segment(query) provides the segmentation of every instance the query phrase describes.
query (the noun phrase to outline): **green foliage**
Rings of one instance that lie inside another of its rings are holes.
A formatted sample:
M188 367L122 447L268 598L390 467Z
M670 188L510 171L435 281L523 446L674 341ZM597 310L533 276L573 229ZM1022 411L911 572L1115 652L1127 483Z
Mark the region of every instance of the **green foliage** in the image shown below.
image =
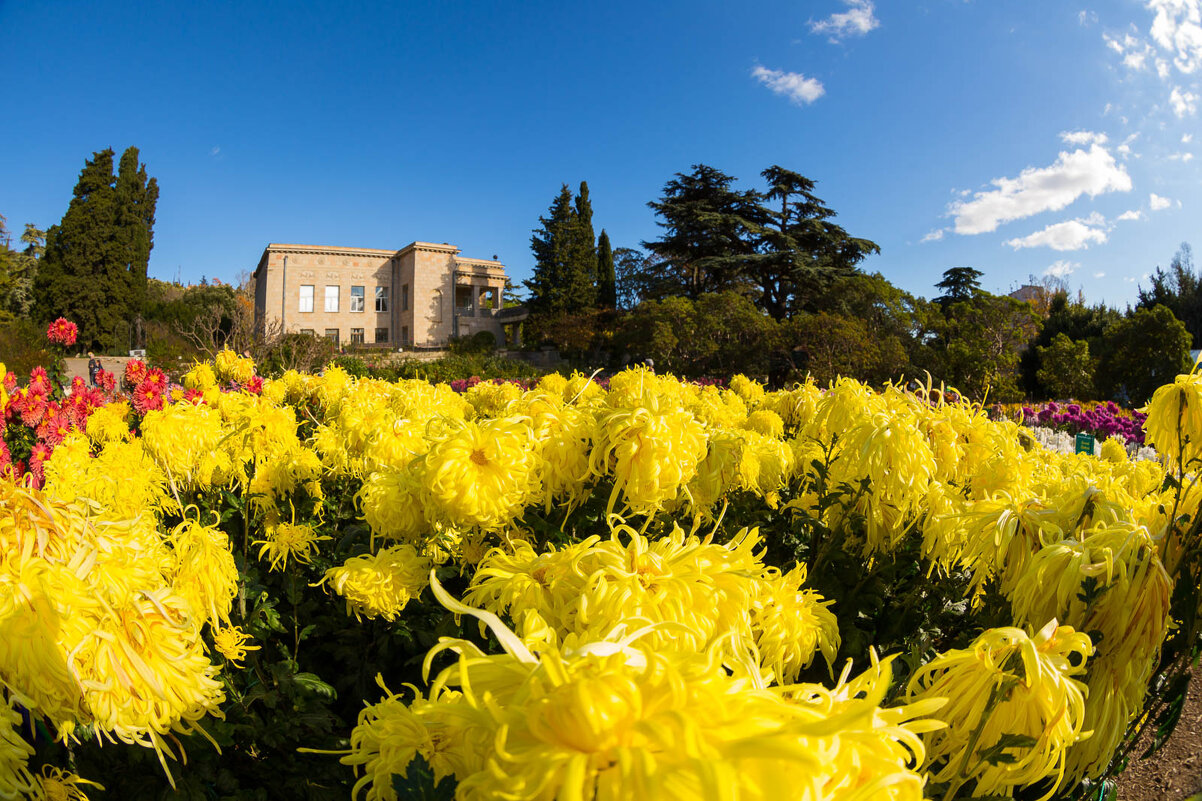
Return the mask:
M776 322L759 311L752 302L740 294L729 292L703 294L695 301L685 296L643 301L623 322L615 343L635 363L651 357L659 369L685 376L717 376L741 372L751 375L767 375L771 366L771 354L780 347L780 327Z
M816 314L798 315L787 323L787 339L793 347L793 363L798 373L793 380L802 378L807 372L822 386L840 376L851 376L868 383L878 385L889 380L899 378L907 372L909 361L903 343L894 335L875 335L865 320L852 316L820 312Z
M1022 397L1019 381L1019 353L1039 331L1040 321L1031 305L1009 298L980 292L970 299L945 305L940 319L934 319L935 337L928 352L932 361L929 368L933 376L973 398L1004 402L1018 400Z
M1023 384L1028 396L1043 398L1055 396L1054 392L1041 382L1038 376L1040 365L1040 349L1048 347L1061 333L1074 341L1087 343L1096 368L1096 356L1101 350L1103 334L1113 325L1124 318L1120 312L1100 304L1093 306L1086 305L1081 297L1071 298L1066 290L1061 289L1051 293L1041 331L1021 357ZM1097 391L1096 380L1091 379L1090 397L1094 397Z
M676 173L675 178L666 183L660 200L647 203L660 219L656 223L665 230L660 239L642 244L661 260L655 263L659 280L670 293L696 299L704 294L733 290L747 285L746 267L755 250L754 237L765 220L758 192L732 189L735 178L707 165L697 164L691 174Z
M5 366L8 372L15 373L20 377L26 377L33 368L40 365L49 367L56 358L48 349L45 328L28 320L12 319L0 323L0 360Z
M1038 347L1040 366L1037 378L1053 397L1063 399L1093 400L1095 395L1094 378L1097 364L1090 354L1089 342L1085 341L1073 341L1063 333L1059 333L1048 347Z
M44 323L63 315L78 324L80 349L122 350L130 345L134 319L142 314L146 296L146 271L153 240L153 228L158 195L157 183L138 162L138 149L131 147L123 153L117 174L113 172L114 153L110 148L94 154L81 172L69 207L61 222L47 231L45 253L40 262L34 284L34 319Z
M1099 389L1103 397L1128 399L1132 404L1141 405L1148 400L1155 389L1163 384L1172 382L1177 374L1188 370L1191 336L1183 323L1166 306L1158 305L1151 308L1137 308L1132 315L1110 327L1103 338L1098 371Z
M1151 309L1158 305L1162 305L1171 310L1175 317L1183 322L1195 342L1202 342L1202 280L1194 269L1191 246L1183 242L1171 261L1167 271L1157 267L1151 278L1151 287L1147 290L1139 288L1137 309Z
M614 255L607 232L603 229L598 240L597 250L598 256L597 289L597 300L599 308L612 309L617 307L617 284Z
M937 289L942 290L942 294L936 299L942 306L969 301L980 293L980 285L978 280L984 273L973 268L965 266L961 267L950 268L944 272L942 280L935 285Z
M858 262L880 248L870 240L854 238L830 220L836 213L813 194L815 182L795 172L773 165L760 173L769 186L766 192L732 189L734 178L706 165L694 165L692 174L679 174L665 185L661 200L650 203L666 233L659 240L643 243L660 260L644 262L643 297L662 297L670 293L696 298L705 293L734 290L748 294L762 310L778 321L797 311L811 310L836 279L854 274Z
M528 303L533 315L576 312L596 305L597 257L591 219L592 214L586 183L582 183L574 205L570 188L565 183L545 217L540 217L540 227L534 231L531 241L535 262L532 278L523 283L532 294Z
M467 356L488 354L496 350L496 336L489 331L479 331L471 335L452 340L449 344L449 349L452 354Z

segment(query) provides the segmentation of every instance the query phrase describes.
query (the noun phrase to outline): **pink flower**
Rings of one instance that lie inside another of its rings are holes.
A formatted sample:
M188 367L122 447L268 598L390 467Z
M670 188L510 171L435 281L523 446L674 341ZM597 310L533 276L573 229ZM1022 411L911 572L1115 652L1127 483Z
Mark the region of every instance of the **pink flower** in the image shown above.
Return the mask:
M47 330L47 339L52 343L62 345L66 347L75 344L78 334L78 329L75 323L68 321L64 318L60 317L51 323Z
M244 389L248 392L257 395L261 393L263 386L263 380L259 375L255 375L245 384Z

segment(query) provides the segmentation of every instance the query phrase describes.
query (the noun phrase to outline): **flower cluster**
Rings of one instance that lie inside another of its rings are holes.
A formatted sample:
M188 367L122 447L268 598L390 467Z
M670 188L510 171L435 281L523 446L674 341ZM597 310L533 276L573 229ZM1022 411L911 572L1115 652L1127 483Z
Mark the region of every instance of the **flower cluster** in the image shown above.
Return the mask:
M51 322L47 330L47 339L51 343L67 347L75 344L78 336L78 328L76 324L61 317Z
M1085 432L1100 437L1121 436L1124 440L1142 444L1144 440L1143 424L1147 416L1142 411L1126 409L1111 401L1060 404L1053 400L1037 408L1025 405L1005 407L1003 413L1012 419L1020 419L1025 425L1039 425L1066 431L1072 434Z
M278 646L249 639L245 589L285 577L296 609L330 603L338 617L421 643L412 664L437 637L410 624L446 610L478 619L490 644L447 635L425 654L427 687L385 697L364 709L343 760L363 773L356 787L372 799L396 799L395 783L419 756L463 798L921 798L924 793L1036 797L1107 770L1129 724L1139 719L1174 619L1175 576L1198 545L1180 534L1180 520L1196 515L1202 491L1192 482L1202 453L1202 380L1193 373L1158 391L1149 406L1146 433L1165 461L1134 460L1108 439L1100 458L1048 450L1024 427L933 387L872 389L851 379L772 390L743 375L722 384L684 382L639 366L600 383L585 374L549 375L532 384L479 381L464 386L355 378L340 368L261 379L250 359L227 351L192 367L176 386L162 371L132 359L124 371L125 394L77 383L58 398L45 371L35 369L24 387L3 374L0 515L0 798L55 781L82 793L78 776L34 771L18 720L23 709L67 742L88 726L100 737L171 752L174 734L202 730L205 716L219 716L230 677ZM891 700L892 656L879 657L856 628L855 592L839 595L817 564L836 552L855 567L888 564L956 586L964 629L907 654L909 680L900 701ZM295 619L289 660L312 629ZM453 576L465 589L457 602L437 582ZM783 533L805 543L810 550L787 551Z

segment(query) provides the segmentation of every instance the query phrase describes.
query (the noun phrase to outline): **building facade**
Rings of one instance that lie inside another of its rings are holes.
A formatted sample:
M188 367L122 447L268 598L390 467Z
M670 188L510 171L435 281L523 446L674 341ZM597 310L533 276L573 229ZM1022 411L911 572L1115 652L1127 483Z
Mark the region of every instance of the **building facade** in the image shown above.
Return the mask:
M443 347L454 337L468 337L482 330L492 333L500 347L505 344L504 330L498 314L504 303L505 267L498 261L462 258L456 246L414 241L400 250L389 250L284 244L268 244L253 274L256 324L288 333L311 333L329 338L340 344L380 345L394 349Z

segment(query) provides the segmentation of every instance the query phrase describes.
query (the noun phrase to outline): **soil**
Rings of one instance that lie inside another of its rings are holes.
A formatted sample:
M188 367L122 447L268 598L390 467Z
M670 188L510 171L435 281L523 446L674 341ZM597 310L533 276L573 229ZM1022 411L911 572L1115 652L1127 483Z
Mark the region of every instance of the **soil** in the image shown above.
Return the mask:
M1196 672L1191 683L1190 692L1177 728L1167 743L1152 758L1132 763L1120 777L1118 795L1119 801L1182 801L1202 792L1202 672ZM1142 742L1134 751L1140 755L1146 748L1146 743ZM1144 738L1150 740L1150 731Z

